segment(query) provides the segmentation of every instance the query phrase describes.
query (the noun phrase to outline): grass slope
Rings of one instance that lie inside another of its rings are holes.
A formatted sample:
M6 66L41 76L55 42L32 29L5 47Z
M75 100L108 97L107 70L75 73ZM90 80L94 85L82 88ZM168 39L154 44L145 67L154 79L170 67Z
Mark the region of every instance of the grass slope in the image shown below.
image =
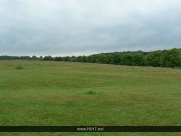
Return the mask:
M40 125L60 126L81 125L91 126L98 125L116 126L129 125L153 125L170 126L181 125L181 98L181 70L179 69L160 68L124 66L100 64L77 63L59 62L31 61L0 61L0 125L3 126L8 125L12 126L15 125L19 126Z

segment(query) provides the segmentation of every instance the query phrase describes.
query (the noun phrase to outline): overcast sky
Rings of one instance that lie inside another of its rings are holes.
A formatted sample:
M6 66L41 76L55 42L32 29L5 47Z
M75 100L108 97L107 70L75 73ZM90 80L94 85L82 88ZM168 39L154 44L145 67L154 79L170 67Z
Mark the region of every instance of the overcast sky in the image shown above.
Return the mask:
M136 51L138 50L147 51L169 49L176 47L177 48L181 48L181 0L0 0L0 55L31 55L41 56L50 55L55 56L90 55L95 53L121 51Z

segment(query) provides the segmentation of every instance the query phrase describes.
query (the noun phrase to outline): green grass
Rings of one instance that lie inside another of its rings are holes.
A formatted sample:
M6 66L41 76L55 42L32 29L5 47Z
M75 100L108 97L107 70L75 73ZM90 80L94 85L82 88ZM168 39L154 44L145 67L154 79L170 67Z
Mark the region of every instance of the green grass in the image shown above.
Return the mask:
M142 67L138 67L114 65L81 63L57 62L33 61L0 61L0 126L27 126L31 125L60 126L80 125L91 126L123 126L127 125L131 126L144 125L148 126L152 125L171 126L181 126L181 120L181 69ZM103 135L99 133L45 133L47 134L59 136L60 135ZM154 133L122 133L124 135L154 135ZM3 133L3 135L19 135L22 133ZM44 133L33 133L33 135L44 135ZM21 134L24 135L32 135L32 133ZM113 135L119 135L120 133L111 133ZM164 136L171 133L162 133ZM102 133L105 135L109 135L110 133ZM173 135L177 135L177 133L172 133Z

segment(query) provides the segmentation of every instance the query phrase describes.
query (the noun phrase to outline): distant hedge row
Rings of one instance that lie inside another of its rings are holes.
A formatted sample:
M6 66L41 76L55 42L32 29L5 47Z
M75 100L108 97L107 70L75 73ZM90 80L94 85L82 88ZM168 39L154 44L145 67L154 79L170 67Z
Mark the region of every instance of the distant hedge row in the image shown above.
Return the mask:
M15 60L19 59L24 60L34 60L53 61L64 61L77 62L92 63L111 64L119 65L138 66L144 66L163 67L173 67L171 68L177 67L181 67L181 49L174 48L169 50L164 50L160 51L160 50L149 52L145 52L139 51L133 52L127 51L129 52L123 52L107 53L95 54L88 56L82 56L74 57L76 56L69 57L71 56L63 57L55 57L49 56L41 57L43 56L38 57L34 56L30 57L31 56L20 56L22 57L14 56L0 56L0 60Z
M161 51L153 51L146 55L143 55L143 53L136 53L120 54L117 53L115 54L110 55L112 54L107 55L103 54L97 54L86 57L87 56L80 56L74 59L74 61L79 62L99 63L106 64L126 65L131 66L142 66L165 67L173 67L171 68L177 67L181 67L181 50L174 48L173 49Z

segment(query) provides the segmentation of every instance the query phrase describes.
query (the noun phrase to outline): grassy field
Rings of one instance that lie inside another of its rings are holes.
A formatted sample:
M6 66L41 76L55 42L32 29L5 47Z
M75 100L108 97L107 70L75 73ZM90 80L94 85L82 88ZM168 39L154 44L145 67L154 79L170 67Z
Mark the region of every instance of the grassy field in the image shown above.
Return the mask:
M171 126L181 126L181 69L142 67L124 66L116 65L96 64L65 62L26 61L0 61L0 126L28 126L32 125L59 126L81 125L90 126L100 125L105 126L131 126L144 125L148 126L152 125ZM135 136L140 135L155 135L155 133L72 133L46 133L46 135L53 135L57 136L64 135L125 135L131 135ZM9 136L12 135L45 135L45 133L0 133L0 134ZM157 133L160 135L178 135L178 133Z

